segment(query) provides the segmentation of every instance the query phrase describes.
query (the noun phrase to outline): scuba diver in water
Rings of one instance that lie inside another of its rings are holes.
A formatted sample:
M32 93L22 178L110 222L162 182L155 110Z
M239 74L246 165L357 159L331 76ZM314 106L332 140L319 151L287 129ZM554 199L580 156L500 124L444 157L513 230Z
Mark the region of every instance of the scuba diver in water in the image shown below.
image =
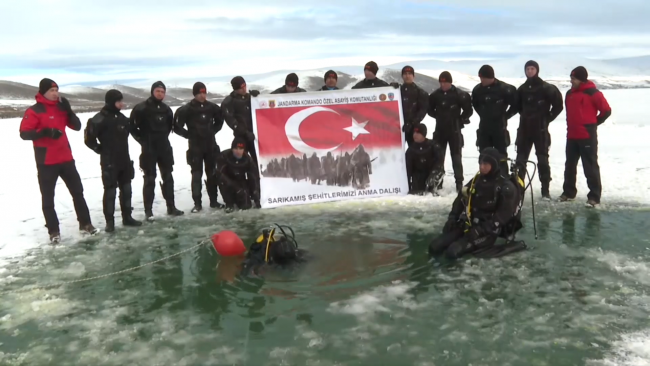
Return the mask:
M279 268L293 268L296 264L305 263L308 259L308 252L299 248L292 227L275 224L269 228L263 230L262 233L250 247L246 255L242 266L241 275L245 276L250 274L259 275L262 268L269 266ZM289 235L285 230L286 228L290 233Z
M483 258L494 258L526 249L526 244L522 241L514 241L514 234L523 227L520 220L525 188L523 182L516 173L508 176L506 172L500 171L505 159L497 149L489 147L483 150L479 158L480 171L459 193L453 204L448 220L444 227L441 235L433 239L429 247L429 255L438 256L444 253L447 258L456 259L468 254ZM494 245L499 237L506 238L506 243L502 245Z

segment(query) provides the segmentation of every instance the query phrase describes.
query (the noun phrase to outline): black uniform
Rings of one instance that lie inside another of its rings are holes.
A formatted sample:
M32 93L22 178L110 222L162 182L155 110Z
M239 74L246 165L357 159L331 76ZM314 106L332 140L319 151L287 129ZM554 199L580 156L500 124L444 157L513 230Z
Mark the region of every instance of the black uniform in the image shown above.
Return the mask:
M271 94L284 94L289 93L286 88L286 85L283 86L277 89L270 93ZM296 90L293 92L306 92L306 90L299 87L296 87Z
M436 126L433 136L433 140L440 145L442 154L441 159L443 163L448 144L449 146L457 189L458 190L462 187L464 176L462 162L462 149L464 146L464 139L461 130L466 125L470 123L470 118L473 113L471 97L468 93L458 89L453 84L450 90L444 91L439 88L432 93L429 98L429 116L436 119Z
M116 90L109 90L106 96L106 104L98 114L88 120L84 133L84 139L86 146L100 155L100 164L102 171L102 181L104 189L103 202L103 211L106 221L106 231L110 232L114 230L114 220L116 189L119 188L120 192L119 198L123 224L127 226L138 226L142 223L132 218L132 190L131 183L135 173L133 162L130 158L128 142L129 134L129 119L115 107L115 103L122 99L122 94Z
M192 179L191 183L192 195L195 206L194 211L199 211L202 206L202 176L204 168L207 179L206 186L211 208L221 207L217 202L218 192L218 187L216 183L216 158L221 151L215 140L215 136L221 129L224 123L221 107L209 101L199 102L194 98L191 102L177 109L174 118L174 132L188 140L188 149L186 153L187 162L191 169Z
M360 81L351 88L352 89L363 89L368 88L387 87L391 85L387 83L387 82L378 78L375 78L371 80L367 79L364 79Z
M331 89L325 85L323 86L319 89L316 91L325 91L340 90L337 86L336 88L336 86Z
M257 166L245 150L242 158L236 159L231 148L222 152L217 159L217 180L228 212L233 211L235 204L240 209L249 209L252 207L251 200L255 203L255 208L260 208L259 178ZM236 146L245 146L245 142L243 139L235 138L232 144L232 149Z
M255 137L252 124L251 99L251 94L240 95L234 91L224 99L221 105L226 124L232 129L235 137L244 139L246 142L246 150L250 155L256 167L257 165L257 157L254 143Z
M169 138L173 124L173 113L170 107L153 96L154 89L159 87L166 88L160 80L152 85L151 92L152 96L145 101L136 105L132 111L130 118L131 133L134 138L141 146L140 167L144 174L143 197L145 214L148 219L153 217L152 208L155 194L156 166L157 164L162 177L162 193L167 205L168 214L175 215L183 215L182 211L176 209L174 197L174 182L172 174L174 162L173 151Z
M294 232L289 226L277 226L280 230L275 228L265 229L253 244L251 244L242 265L241 275L261 275L264 268L295 269L296 265L304 263L311 259L309 253L304 250L298 248L298 244L293 236ZM285 227L290 234L284 231Z
M431 140L427 139L422 143L414 142L408 148L406 152L406 166L409 185L409 194L419 194L432 191L433 189L437 189L443 172L442 167L442 162L440 159L440 146Z
M546 82L537 76L530 78L516 90L518 94L520 121L515 144L517 151L516 159L520 166L520 178L524 180L526 164L533 146L535 146L539 172L539 178L542 185L542 196L549 197L549 187L551 179L551 174L549 162L549 150L551 143L551 137L548 131L548 125L563 111L563 98L557 87Z
M488 147L494 147L507 159L507 148L511 143L509 133L507 129L507 121L517 113L517 105L518 107L516 88L495 78L494 83L490 85L486 86L479 84L472 90L472 102L473 106L480 118L480 123L477 132L477 145L480 151ZM507 163L504 169L507 170Z
M421 88L415 83L410 84L403 84L400 86L402 101L402 106L404 122L403 131L405 134L405 139L409 147L413 144L413 127L421 122L427 114L428 108L428 93Z
M486 175L478 175L465 186L454 202L446 224L441 235L437 237L430 243L429 250L430 255L437 256L444 253L449 259L455 259L469 253L488 252L495 257L526 248L519 243L509 246L499 246L503 251L493 252L493 247L498 237L507 235L514 220L518 220L519 209L523 192L507 177L499 170L501 155L495 148L486 148L481 154L480 161L489 162L493 169ZM516 231L522 226L518 225Z

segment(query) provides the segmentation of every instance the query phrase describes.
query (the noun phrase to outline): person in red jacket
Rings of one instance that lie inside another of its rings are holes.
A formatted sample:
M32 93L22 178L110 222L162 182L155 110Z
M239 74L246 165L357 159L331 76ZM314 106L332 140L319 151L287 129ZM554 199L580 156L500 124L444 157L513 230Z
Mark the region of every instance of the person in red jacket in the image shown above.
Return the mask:
M37 103L27 109L21 122L19 131L21 139L33 141L38 177L42 198L42 208L49 234L52 243L58 243L60 239L59 223L54 204L55 187L59 176L63 180L72 196L80 231L95 235L99 231L92 225L88 208L83 193L83 186L73 158L71 150L65 130L67 127L79 132L81 128L81 122L71 108L69 101L65 98L59 97L58 86L53 80L47 78L40 81L39 90L35 97Z
M567 125L566 162L565 166L563 192L559 200L565 202L575 199L577 192L576 184L577 166L578 161L581 160L589 189L587 206L594 207L600 204L602 188L601 184L600 169L598 163L598 147L597 126L601 125L611 114L611 109L602 92L598 90L593 82L588 79L588 72L584 67L578 66L570 74L572 87L567 93L565 98Z

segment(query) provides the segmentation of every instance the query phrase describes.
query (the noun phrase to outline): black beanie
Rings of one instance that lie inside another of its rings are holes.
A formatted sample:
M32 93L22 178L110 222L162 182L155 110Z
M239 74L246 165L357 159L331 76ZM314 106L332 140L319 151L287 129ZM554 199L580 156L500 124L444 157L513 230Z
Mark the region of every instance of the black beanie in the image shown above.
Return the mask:
M246 84L246 83L243 77L239 76L235 76L231 81L231 85L233 89L233 90L237 90L241 88L242 86Z
M415 75L414 68L408 65L402 68L401 74L404 75L406 73L410 73L414 75Z
M447 71L443 71L439 76L439 82L445 82L452 83L453 81L451 74Z
M496 78L495 77L494 69L489 65L483 65L479 70L479 77L490 79Z
M378 65L374 61L370 61L364 66L364 70L368 70L372 72L375 76L377 74L378 70Z
M296 73L291 73L287 75L285 79L285 85L290 86L297 87L299 83L299 78Z
M539 74L539 66L537 62L533 60L529 60L525 65L525 69L524 72L529 66L533 66L537 70L537 74Z
M571 76L585 83L588 79L588 73L585 67L581 66L579 66L572 70L572 71L570 75Z
M426 137L427 133L427 128L425 124L420 123L416 125L415 124L413 131L421 134L425 137Z
M326 82L328 78L328 77L332 77L337 80L338 80L338 76L336 72L333 70L329 70L325 73L324 77L324 81Z
M480 154L479 159L479 163L484 162L489 163L492 167L491 173L499 170L500 165L499 163L502 158L501 154L496 148L490 147L486 147Z
M237 137L235 137L231 144L231 149L240 148L246 149L246 142L243 138Z
M58 90L58 86L53 80L46 78L45 78L41 80L39 84L39 88L38 92L42 95L43 95L49 91L49 89L56 87Z
M193 86L193 95L195 96L198 94L204 93L207 94L207 89L204 83L200 82L196 82Z
M154 90L157 88L161 88L165 90L166 92L166 87L164 83L162 81L158 81L154 83L153 83L151 87L151 95L153 95Z
M110 89L112 90L107 91L105 95L105 101L106 105L113 107L114 106L116 102L123 100L123 95L120 91L115 89Z

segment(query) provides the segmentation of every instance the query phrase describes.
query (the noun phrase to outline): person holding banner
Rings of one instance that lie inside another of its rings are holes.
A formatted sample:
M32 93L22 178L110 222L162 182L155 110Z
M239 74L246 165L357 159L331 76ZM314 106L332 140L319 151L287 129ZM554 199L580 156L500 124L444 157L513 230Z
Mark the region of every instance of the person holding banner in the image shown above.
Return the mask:
M402 99L402 107L404 120L404 124L402 130L405 134L406 141L409 147L414 143L413 137L414 135L414 127L422 122L428 111L428 102L429 94L417 85L414 81L415 76L413 67L409 66L404 66L402 70L402 76L404 83L400 87Z
M233 131L234 136L243 139L246 144L246 149L257 167L257 155L254 142L256 137L253 131L251 104L251 96L255 97L259 95L259 91L255 90L251 90L249 95L247 90L247 86L244 78L240 76L236 76L231 81L233 92L224 99L221 105L222 112L226 123Z
M365 79L360 81L350 89L359 89L372 88L394 86L392 87L398 88L400 84L394 83L388 84L386 81L379 79L376 75L378 71L378 65L373 61L369 61L364 67L364 71Z
M282 94L300 92L306 92L306 90L298 87L299 82L299 78L296 73L291 73L286 76L285 81L285 85L281 87L270 93L271 94Z
M340 89L337 86L338 77L337 73L333 70L329 70L324 74L324 79L325 85L320 89L317 91L338 90Z
M427 193L433 193L439 186L445 171L441 169L442 163L440 156L440 146L426 138L427 133L427 129L426 125L420 123L413 127L413 144L406 150L406 165L409 188L409 194L416 194L423 195Z
M246 150L247 143L243 138L235 137L230 148L222 152L217 159L217 181L226 206L225 213L232 213L236 204L238 209L245 210L252 208L251 201L255 203L255 208L261 208L260 201L258 168Z

